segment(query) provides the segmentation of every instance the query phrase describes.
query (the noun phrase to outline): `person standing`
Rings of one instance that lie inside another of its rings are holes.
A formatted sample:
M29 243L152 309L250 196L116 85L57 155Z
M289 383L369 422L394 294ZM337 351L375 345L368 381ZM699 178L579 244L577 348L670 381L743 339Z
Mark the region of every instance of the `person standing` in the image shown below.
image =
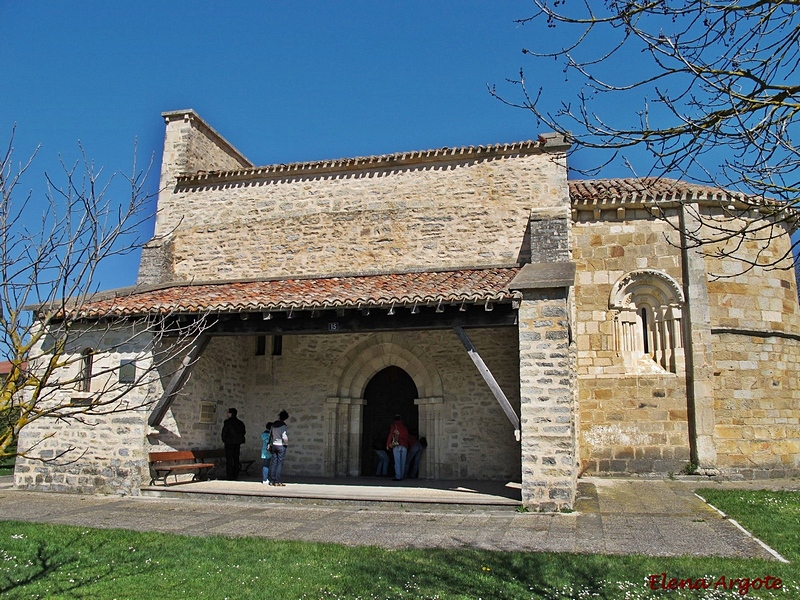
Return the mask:
M399 481L403 479L405 474L405 467L407 452L409 441L409 433L400 415L396 414L390 428L386 443L386 448L393 453L395 474L394 481Z
M261 453L262 463L262 484L269 484L269 465L272 457L270 450L271 434L272 422L266 424L265 431L261 433L262 447Z
M382 434L378 434L373 441L373 448L378 461L376 468L375 475L377 477L387 476L390 459L383 440Z
M279 414L279 420L272 423L271 438L271 445L272 457L270 462L269 471L271 475L270 485L277 486L286 486L282 481L282 469L288 445L287 427L285 421L289 418L289 414L285 410L281 410Z
M405 477L414 478L418 478L420 458L422 447L420 441L413 435L409 435L409 446L406 460L405 473Z
M240 447L245 441L246 428L243 422L237 418L237 408L229 408L227 415L228 417L224 422L221 434L222 440L225 448L226 464L226 478L231 481L237 480L241 469L240 456Z

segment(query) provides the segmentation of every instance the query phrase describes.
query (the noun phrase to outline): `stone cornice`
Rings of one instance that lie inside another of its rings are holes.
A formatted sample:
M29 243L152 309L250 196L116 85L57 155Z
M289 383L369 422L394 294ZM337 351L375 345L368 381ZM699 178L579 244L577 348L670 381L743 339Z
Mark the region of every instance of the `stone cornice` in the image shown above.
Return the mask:
M573 208L587 210L597 207L608 210L620 207L634 208L658 206L665 208L688 202L718 205L726 203L737 208L754 207L764 207L771 211L777 208L785 208L787 204L775 200L725 189L663 178L620 178L622 179L569 180L570 196Z
M617 220L626 219L626 211L639 209L647 211L657 218L667 216L681 205L693 204L717 211L726 219L744 218L751 219L769 219L778 223L784 223L792 233L800 226L800 212L793 204L759 196L665 178L577 180L569 180L569 188L573 221L578 221L579 213L591 211L595 220L602 219L602 212L615 211Z
M792 332L787 332L775 330L758 330L728 327L711 327L711 333L717 335L724 334L764 338L775 337L800 341L800 334Z
M396 153L391 154L318 161L271 165L231 171L187 173L178 177L178 185L191 186L259 180L298 176L311 176L341 173L350 173L406 166L419 166L475 159L484 160L504 157L566 151L568 146L563 139L553 134L544 134L535 141L531 140L513 143L437 149Z

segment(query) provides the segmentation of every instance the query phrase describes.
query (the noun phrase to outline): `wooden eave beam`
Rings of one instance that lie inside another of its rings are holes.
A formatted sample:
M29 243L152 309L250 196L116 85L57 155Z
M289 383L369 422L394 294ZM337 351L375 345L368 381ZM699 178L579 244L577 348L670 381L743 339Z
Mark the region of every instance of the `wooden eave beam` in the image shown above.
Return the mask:
M435 306L420 307L416 313L411 312L412 307L396 307L393 315L388 314L388 307L372 307L361 309L296 310L292 312L292 318L284 311L271 312L269 319L265 319L262 313L251 313L245 318L237 314L219 315L215 324L205 331L212 336L236 335L273 335L324 334L444 329L460 326L473 328L482 327L503 327L517 325L517 312L512 303L494 304L491 310L486 310L485 303L476 305L450 306L437 314Z

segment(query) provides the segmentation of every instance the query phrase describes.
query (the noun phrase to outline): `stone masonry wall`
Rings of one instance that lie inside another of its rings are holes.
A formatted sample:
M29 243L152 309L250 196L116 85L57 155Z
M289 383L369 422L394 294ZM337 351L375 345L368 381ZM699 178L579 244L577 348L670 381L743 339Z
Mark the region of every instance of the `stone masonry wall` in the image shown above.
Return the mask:
M159 196L169 195L174 188L179 175L201 171L220 171L235 170L252 166L250 162L192 111L178 111L163 114L167 125L162 159L159 190L163 190ZM164 225L160 212L156 216L156 238L143 248L138 279L139 284L157 283L162 281L162 275L171 270L170 235L172 231Z
M569 306L565 289L526 291L519 310L520 390L520 415L522 435L522 503L542 512L573 508L577 485L576 403L568 326Z
M260 435L266 421L273 421L281 409L289 411L288 429L290 440L284 471L287 477L324 476L326 438L324 405L327 397L335 394L339 360L350 349L369 338L371 334L344 334L340 335L284 336L282 356L255 356L256 339L252 337L214 337L194 369L191 377L162 423L161 434L149 436L152 450L221 447L220 434L227 407L236 407L247 428L246 442L242 449L243 457L260 457ZM433 444L437 444L438 472L442 479L501 479L518 481L520 474L519 449L510 424L453 331L399 332L392 335L411 341L430 369L441 376L444 398L438 439L433 439L434 432L419 431ZM470 330L470 336L517 410L519 402L516 331L512 328ZM216 422L204 425L199 422L201 401L216 404Z
M667 240L677 242L673 228L668 224L654 218L645 210L628 210L620 217L616 211L603 211L599 220L591 212L581 211L573 224L573 256L577 266L575 293L576 311L577 367L580 420L580 457L582 473L679 472L690 461L685 376L654 368L649 372L632 372L615 348L614 325L609 300L613 284L626 273L645 268L665 272L677 281L681 281L680 249Z
M712 321L714 363L713 367L715 424L714 431L718 467L724 472L741 474L747 477L785 476L800 474L800 387L798 379L800 356L800 310L794 273L788 260L781 262L785 269L747 269L747 264L730 258L721 260L706 258L710 276L708 284ZM777 260L789 251L790 237L785 234L773 239L769 247L762 250L762 244L750 240L742 248L753 257L760 249L762 262Z
M104 415L89 413L82 417L86 423L70 420L40 419L32 422L21 431L18 447L27 457L18 457L15 470L15 487L32 490L91 493L137 494L142 484L142 464L146 464L145 443L146 427L150 401L159 396L162 388L157 373L153 372L153 377L147 385L133 388L120 403L115 403L103 409L127 407L120 412ZM122 361L136 360L137 370L149 369L150 359L142 352L148 341L147 333L131 336L131 328L81 334L79 345L70 350L78 357L83 347L95 348L94 372L100 374L104 369L115 368ZM86 393L64 388L55 393L51 402L66 407L72 403L86 398ZM80 363L76 362L61 375L66 378L77 375ZM93 380L93 390L102 389L102 375Z
M176 187L164 181L154 239L148 245L140 278L143 282L316 276L358 272L381 272L509 265L517 264L528 247L524 248L531 212L552 209L567 211L566 171L554 161L552 153L532 150L512 156L485 157L451 154L437 162L397 167L345 169L334 173L267 177L254 175L245 181ZM204 163L202 159L190 160L178 151L183 148L178 121L168 123L162 178ZM191 145L196 152L204 150L201 144Z
M729 334L714 335L715 425L714 429L718 466L724 472L741 474L748 478L796 476L800 474L800 377L800 340L775 337L747 337Z
M498 161L448 165L437 168L399 169L384 172L274 181L259 184L177 192L162 209L166 222L184 218L171 244L174 278L203 280L268 277L328 275L337 273L398 271L420 269L508 265L517 264L532 207L556 202L560 191L547 158L534 156Z
M709 278L708 285L712 327L730 328L763 331L774 331L800 334L800 305L798 301L797 286L791 259L780 259L787 255L791 258L790 237L780 228L781 236L775 236L765 248L763 241L749 241L742 243L739 251L752 260L758 259L760 263L779 261L776 268L751 268L743 261L730 257L720 259L712 256L705 257ZM708 248L712 253L717 248Z

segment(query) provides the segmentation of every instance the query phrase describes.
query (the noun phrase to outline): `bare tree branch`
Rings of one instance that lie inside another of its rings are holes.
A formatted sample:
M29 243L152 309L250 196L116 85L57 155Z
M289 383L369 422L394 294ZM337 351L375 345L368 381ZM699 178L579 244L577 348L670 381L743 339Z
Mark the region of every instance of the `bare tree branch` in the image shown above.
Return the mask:
M796 80L800 61L800 17L797 0L754 0L750 2L723 2L708 0L608 0L601 2L558 0L534 0L535 13L519 23L546 25L555 35L538 38L535 46L522 50L540 69L556 60L568 78L577 76L581 86L574 103L563 99L556 110L547 110L545 101L562 90L531 87L522 69L518 79L508 80L519 92L501 92L492 86L489 92L508 105L531 111L540 123L573 141L572 153L589 148L602 159L578 173L593 177L612 161L634 166L630 150L643 149L649 157L649 165L634 176L678 178L743 193L735 211L697 215L704 226L690 242L718 256L744 257L736 238L753 238L766 243L787 226L794 227L800 195L800 155L797 144L800 109L800 81ZM756 261L762 266L786 268L786 260L761 254ZM619 110L628 105L639 106L634 111Z
M13 131L7 148L0 161L0 268L2 275L0 294L0 347L11 367L0 391L0 457L17 456L16 441L21 430L43 419L94 425L100 416L146 408L155 395L132 392L154 389L160 378L169 377L189 348L210 324L208 314L184 322L174 313L120 317L113 315L113 302L108 314L85 318L86 308L99 297L100 266L141 247L140 231L152 216L151 199L145 188L152 161L140 171L134 159L132 175L115 174L107 177L89 161L81 147L81 160L69 166L62 161L62 176L57 179L45 174L48 192L45 205L38 219L32 215L35 205L29 191L15 204L23 176L30 171L36 154L15 168L13 161ZM59 449L48 461L73 462L77 449L69 447ZM50 438L46 434L30 448L18 450L20 455L36 458L34 451ZM128 193L118 194L115 179L123 179ZM120 301L137 290L132 289L117 296Z

